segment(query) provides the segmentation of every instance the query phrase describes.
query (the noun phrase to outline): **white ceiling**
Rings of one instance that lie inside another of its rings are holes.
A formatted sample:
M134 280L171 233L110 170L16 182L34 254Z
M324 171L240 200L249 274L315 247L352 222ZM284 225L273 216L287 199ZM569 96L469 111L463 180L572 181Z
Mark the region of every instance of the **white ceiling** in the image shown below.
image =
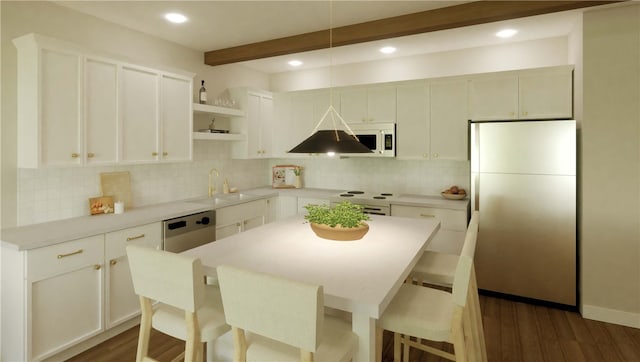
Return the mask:
M354 1L336 0L332 2L303 0L293 1L55 1L56 3L75 10L200 51L208 51L326 29L332 24L337 27L460 4L469 1L425 1L421 0L403 1ZM335 65L443 51L567 35L573 27L581 10L578 10L486 24L334 48L331 52L322 50L244 62L248 67L269 73L274 73L293 70L286 62L294 58L304 61L304 65L294 69L305 69L327 66L330 62ZM168 12L180 12L188 17L189 21L183 24L170 24L164 20L163 15ZM520 32L508 41L494 36L495 32L506 27L516 28ZM392 55L383 55L376 50L384 45L392 45L399 50Z

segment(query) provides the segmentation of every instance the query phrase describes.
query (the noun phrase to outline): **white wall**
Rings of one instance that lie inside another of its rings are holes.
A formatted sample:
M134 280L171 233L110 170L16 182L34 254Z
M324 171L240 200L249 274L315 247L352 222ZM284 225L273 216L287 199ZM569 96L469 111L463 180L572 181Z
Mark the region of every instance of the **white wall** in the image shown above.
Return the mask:
M584 59L584 111L582 129L582 222L580 231L582 238L580 249L582 313L585 317L627 325L640 328L640 5L634 4L586 12L583 19Z
M99 174L103 172L126 170L131 172L134 204L139 205L167 201L206 194L207 171L212 167L216 167L235 185L241 188L260 186L269 183L268 161L231 161L229 143L196 142L194 146L195 163L115 167L90 167L43 170L17 170L16 165L17 139L16 116L16 51L11 40L19 36L33 32L76 43L93 53L152 67L169 70L180 69L195 73L194 90L195 95L201 79L205 79L210 98L215 98L228 88L244 86L265 89L269 87L267 75L239 65L230 65L215 67L204 65L202 53L64 8L49 2L13 2L1 1L2 78L2 153L2 188L0 197L2 206L2 228L88 214L88 198L100 195Z

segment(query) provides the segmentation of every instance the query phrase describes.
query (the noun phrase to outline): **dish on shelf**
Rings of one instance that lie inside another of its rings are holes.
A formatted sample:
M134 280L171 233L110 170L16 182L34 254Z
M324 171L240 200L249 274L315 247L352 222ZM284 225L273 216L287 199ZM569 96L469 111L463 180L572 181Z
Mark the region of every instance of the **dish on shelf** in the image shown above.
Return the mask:
M463 199L467 197L467 194L453 194L449 193L441 192L442 197L443 197L446 199L455 200L459 200Z

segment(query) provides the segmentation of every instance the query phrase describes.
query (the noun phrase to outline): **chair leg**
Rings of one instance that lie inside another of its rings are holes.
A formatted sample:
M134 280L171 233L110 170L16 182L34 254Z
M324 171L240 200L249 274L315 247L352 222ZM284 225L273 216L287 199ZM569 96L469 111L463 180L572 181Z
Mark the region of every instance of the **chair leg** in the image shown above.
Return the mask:
M385 331L381 328L376 328L375 343L375 361L377 362L381 362L382 360L383 339L383 333Z
M467 362L468 360L464 334L463 310L464 309L460 307L456 307L453 317L452 324L451 337L451 341L454 347L454 352L456 362Z
M149 342L151 329L152 308L151 303L147 298L143 297L139 297L140 301L141 309L141 320L139 330L139 336L136 357L136 362L142 362L148 355Z
M476 330L477 338L476 342L482 362L487 362L488 360L483 326L482 315L480 307L478 290L476 277L474 268L472 268L471 275L471 287L470 285L472 301L471 305L473 309L474 313L474 322Z
M201 342L200 329L196 313L189 312L185 311L185 318L187 330L187 337L185 343L185 362L202 362L201 358L199 359L197 357L202 357L202 353L198 353L198 348L201 348Z
M399 333L394 332L394 343L393 347L394 357L394 362L401 362L401 334Z
M232 331L234 346L234 362L246 362L246 351L247 347L244 332L244 330L236 327L232 327Z

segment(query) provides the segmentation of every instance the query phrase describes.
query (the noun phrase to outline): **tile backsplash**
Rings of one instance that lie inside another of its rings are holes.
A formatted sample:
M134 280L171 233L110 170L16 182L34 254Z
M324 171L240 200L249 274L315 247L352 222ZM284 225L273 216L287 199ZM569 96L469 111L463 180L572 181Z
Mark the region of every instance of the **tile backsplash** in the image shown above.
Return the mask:
M243 189L267 185L271 182L268 160L231 160L229 142L194 141L194 161L186 163L149 164L141 165L119 166L34 169L18 169L18 226L80 216L89 215L88 198L101 196L100 173L122 171L129 171L131 176L132 203L135 207L207 195L209 169L216 168L221 175L215 179L216 188L221 191L224 178L228 179L231 186Z
M271 185L271 166L279 164L295 164L303 167L303 187L344 190L357 189L375 192L384 192L418 194L436 194L454 183L468 189L469 179L469 163L465 161L432 161L371 158L327 158L248 160L232 160L230 154L230 144L225 142L194 141L194 162L121 166L59 168L41 169L18 169L18 226L81 216L89 214L88 199L100 195L100 172L130 171L131 177L132 201L135 207L202 196L207 194L208 173L211 168L216 168L221 175L215 181L217 190L222 190L223 178L228 178L230 186L242 189Z
M281 159L271 160L271 165L288 164L303 166L302 177L304 187L315 188L323 188L343 190L361 190L373 192L389 192L397 194L437 194L452 185L457 185L469 190L470 176L469 161L431 160L404 160L384 158L336 158L318 157L306 159Z

